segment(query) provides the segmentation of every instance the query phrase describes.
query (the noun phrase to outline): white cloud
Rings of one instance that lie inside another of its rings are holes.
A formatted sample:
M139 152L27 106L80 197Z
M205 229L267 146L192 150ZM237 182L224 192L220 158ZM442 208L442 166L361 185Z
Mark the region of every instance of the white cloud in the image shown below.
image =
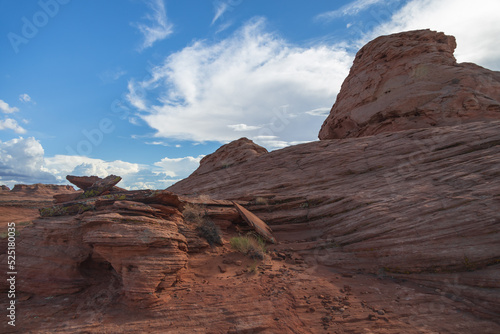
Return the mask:
M307 48L292 45L275 34L265 31L264 19L254 19L230 37L217 43L198 41L167 57L163 64L153 69L151 79L136 83L131 81L129 85L130 102L138 109L147 113L140 116L157 132L155 136L185 140L226 142L245 136L250 138L273 135L279 137L275 141L281 148L283 142L315 139L322 120L304 113L319 106L331 107L342 82L347 74L353 58L339 45L318 45ZM147 101L146 93L163 90L157 101ZM139 98L137 92L144 93Z
M2 111L4 113L12 113L17 112L20 110L16 107L10 107L9 104L4 101L0 99L0 111Z
M211 23L213 25L226 11L229 7L229 4L226 2L214 2L215 10L215 14Z
M119 67L118 67L114 69L110 69L106 70L99 74L99 77L103 83L108 84L106 83L111 83L117 80L126 74L127 74L127 72Z
M27 94L26 93L19 95L19 100L22 102L29 102L31 101L31 97Z
M332 108L322 107L323 108L318 108L304 112L307 114L314 116L320 116L324 117L328 116L331 109Z
M380 3L387 3L387 0L357 0L347 4L336 10L327 12L320 14L315 17L316 20L328 21L345 16L351 16L356 15L361 12L371 7ZM399 0L389 0L389 2L397 1Z
M145 0L147 5L151 8L152 13L148 14L146 18L149 22L149 24L139 23L135 23L134 26L143 34L144 40L139 50L141 51L152 46L156 42L164 39L173 33L173 25L168 21L164 4L163 0Z
M158 162L154 163L155 167L160 167L155 171L157 172L173 178L178 177L187 177L194 170L199 167L199 163L203 156L194 157L188 156L189 157L177 158L165 158ZM189 171L189 173L185 172Z
M17 183L36 183L40 182L44 183L56 181L55 177L43 170L44 164L44 150L42 146L37 140L32 137L26 139L22 138L13 139L6 142L0 142L0 183L12 186Z
M143 97L144 97L144 90L141 86L143 85L141 84L136 84L134 80L130 80L128 83L128 92L126 95L126 97L130 104L136 108L141 111L143 111L147 109L146 104L146 102Z
M244 124L236 124L232 125L229 125L227 126L235 131L249 131L256 130L262 128L261 126L251 126Z
M132 163L120 160L108 161L80 156L58 155L51 157L45 157L43 148L39 141L32 137L25 139L23 137L0 143L0 184L5 184L11 187L15 184L20 183L30 184L35 183L46 183L67 184L65 177L70 174L84 176L96 175L100 177L105 177L112 174L122 176L122 181L117 185L129 189L162 189L167 187L190 174L199 166L199 162L203 156L177 158L173 159L165 158L151 165Z
M457 41L456 57L459 62L473 62L491 69L500 70L500 44L497 39L500 34L499 14L500 10L500 2L496 0L481 0L477 1L461 0L412 0L393 15L391 21L382 24L369 33L360 41L360 45L378 36L403 31L419 29L428 29L440 31L456 37Z
M26 130L19 125L16 120L8 118L7 118L3 120L0 120L0 130L10 129L19 134L23 134L26 133Z

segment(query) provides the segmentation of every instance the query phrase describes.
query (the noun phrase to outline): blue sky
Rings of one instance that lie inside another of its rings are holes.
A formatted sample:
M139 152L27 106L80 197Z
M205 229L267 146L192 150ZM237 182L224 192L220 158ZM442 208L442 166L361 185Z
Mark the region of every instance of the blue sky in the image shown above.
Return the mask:
M500 16L500 3L496 0L358 0L354 1L166 0L52 0L28 1L0 0L0 184L12 186L17 183L64 183L67 174L104 176L115 173L125 178L120 185L130 189L163 188L188 175L197 167L200 159L230 141L245 136L272 150L299 143L316 140L319 129L333 103L357 50L368 41L380 35L407 30L428 28L456 36L458 45L455 55L459 61L469 61L494 70L500 70Z

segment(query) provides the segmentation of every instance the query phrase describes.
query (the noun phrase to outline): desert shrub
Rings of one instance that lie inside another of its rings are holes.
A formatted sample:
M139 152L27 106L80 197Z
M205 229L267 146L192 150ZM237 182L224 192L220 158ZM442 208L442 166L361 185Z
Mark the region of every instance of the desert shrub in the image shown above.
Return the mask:
M256 197L254 201L256 205L268 205L268 200L266 198L262 197Z
M200 196L199 194L198 199L204 202L208 202L213 200L212 199L209 195L203 194L201 195Z
M216 244L218 245L222 245L223 244L219 227L209 218L205 217L200 224L198 224L196 228L198 232L198 235L206 239L208 243L212 246Z
M202 206L189 203L185 205L183 212L184 219L189 222L194 223L199 236L205 238L210 245L212 246L216 244L219 245L223 245L222 240L221 233L219 228L210 218L206 216L206 209Z
M261 238L257 236L251 235L246 236L234 237L230 239L230 243L232 248L254 259L263 259L266 251L266 246L265 241Z
M198 224L201 224L206 213L205 208L199 205L189 203L185 205L183 212L182 211L185 220L191 222Z

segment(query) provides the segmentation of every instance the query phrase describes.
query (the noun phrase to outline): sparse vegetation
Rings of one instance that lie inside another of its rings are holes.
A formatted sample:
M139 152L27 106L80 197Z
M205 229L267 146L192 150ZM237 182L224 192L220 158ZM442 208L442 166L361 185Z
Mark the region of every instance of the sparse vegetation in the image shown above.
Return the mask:
M258 259L262 260L266 251L266 245L265 241L261 238L257 236L251 234L246 236L234 237L230 239L230 243L232 248L254 259Z
M199 194L198 199L203 202L207 202L212 201L212 199L209 195L203 194L201 195L200 196Z
M206 213L206 211L204 207L199 205L189 203L185 205L183 212L184 219L187 221L198 224L201 224Z
M223 244L219 227L209 218L205 216L201 224L197 226L198 235L204 238L205 238L210 245L213 246L214 244L221 245Z
M266 198L262 197L256 197L254 201L256 205L268 205L268 200Z
M206 210L204 206L193 204L186 204L183 213L184 219L189 222L194 223L199 236L205 238L210 245L212 246L216 244L221 245L223 244L220 230L218 226L206 215Z

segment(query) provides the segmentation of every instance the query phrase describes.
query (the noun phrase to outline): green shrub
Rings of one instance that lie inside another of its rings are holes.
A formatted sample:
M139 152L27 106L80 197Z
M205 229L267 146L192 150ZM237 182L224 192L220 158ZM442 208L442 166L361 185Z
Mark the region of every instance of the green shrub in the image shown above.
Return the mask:
M257 236L251 235L246 236L234 237L230 239L230 243L232 248L254 259L263 259L266 251L266 246L265 241L261 238Z

